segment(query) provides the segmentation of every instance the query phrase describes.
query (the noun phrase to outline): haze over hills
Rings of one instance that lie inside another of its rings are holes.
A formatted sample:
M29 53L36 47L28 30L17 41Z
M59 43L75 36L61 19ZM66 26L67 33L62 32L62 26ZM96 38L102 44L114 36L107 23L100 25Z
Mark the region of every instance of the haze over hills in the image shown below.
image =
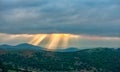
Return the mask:
M23 44L19 44L14 46L5 44L1 45L0 46L0 50L42 50L49 51L49 49L43 47L37 46L35 46L31 44L25 43L21 43ZM50 51L63 52L72 52L81 50L85 50L83 49L81 49L73 47L68 47L70 48L66 48L62 49L63 48L59 49L51 50ZM105 47L96 47L100 49L101 48L107 48ZM88 49L89 49L89 48L88 47ZM93 47L93 49L94 49L94 48ZM96 49L96 48L95 47L95 49Z
M23 44L19 44L15 46L7 45L8 44L0 45L0 51L1 49L6 50L26 50L24 49L29 50L41 50L50 51L46 48L40 47L41 46L36 46L26 43L21 43ZM71 48L61 49L57 49L53 51L62 52L70 52L79 51L79 49L78 48L70 47Z
M19 44L15 46L7 45L3 44L5 45L0 45L0 49L13 50L22 50L26 49L31 50L41 50L42 48L43 47L34 46L30 44L24 43L23 44Z

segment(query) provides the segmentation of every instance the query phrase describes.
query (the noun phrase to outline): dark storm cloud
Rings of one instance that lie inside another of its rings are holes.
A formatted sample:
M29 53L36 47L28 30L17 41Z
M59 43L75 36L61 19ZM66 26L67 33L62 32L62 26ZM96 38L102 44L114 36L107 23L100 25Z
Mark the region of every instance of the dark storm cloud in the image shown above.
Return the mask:
M0 0L0 32L3 33L45 33L65 33L82 34L91 35L110 36L120 36L120 14L119 15L120 9L120 1L118 0Z

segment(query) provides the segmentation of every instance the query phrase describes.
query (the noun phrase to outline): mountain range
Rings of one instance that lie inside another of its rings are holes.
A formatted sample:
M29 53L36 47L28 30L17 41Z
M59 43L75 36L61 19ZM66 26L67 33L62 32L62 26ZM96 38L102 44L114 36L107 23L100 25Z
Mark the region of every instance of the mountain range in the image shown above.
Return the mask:
M8 44L0 45L0 50L41 50L50 51L46 48L44 48L39 46L35 46L30 44L25 43L19 44L15 46L7 45ZM79 49L78 48L70 47L71 48L61 49L57 49L53 51L60 52L70 52L79 51Z

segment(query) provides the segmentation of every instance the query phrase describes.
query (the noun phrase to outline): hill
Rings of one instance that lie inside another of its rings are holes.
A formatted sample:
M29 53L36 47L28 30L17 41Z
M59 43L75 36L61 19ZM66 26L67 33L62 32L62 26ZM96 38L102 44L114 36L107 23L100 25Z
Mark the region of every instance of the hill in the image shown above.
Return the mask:
M89 49L85 49L71 52L61 52L47 51L40 49L39 51L37 50L31 50L33 49L33 46L25 44L21 44L14 47L20 49L18 50L5 50L1 48L1 50L2 52L6 51L4 52L6 53L0 53L0 70L14 71L18 71L25 72L23 71L29 72L36 71L34 72L47 71L66 71L71 72L69 71L76 72L74 71L83 72L119 72L120 70L120 48L116 49L110 48L101 48ZM26 49L21 50L20 47L22 48L24 46ZM32 49L30 49L31 47Z

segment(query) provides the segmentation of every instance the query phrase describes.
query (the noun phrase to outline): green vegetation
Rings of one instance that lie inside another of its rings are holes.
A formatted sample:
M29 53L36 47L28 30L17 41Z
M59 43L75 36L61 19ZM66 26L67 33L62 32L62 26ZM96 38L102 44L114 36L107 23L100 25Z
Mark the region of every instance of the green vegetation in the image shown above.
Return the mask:
M120 70L120 49L115 49L101 48L97 48L95 49L87 49L74 52L59 52L41 51L25 50L7 51L6 53L2 54L0 54L0 70L3 72L30 72L51 71L69 71L89 72L119 72Z

